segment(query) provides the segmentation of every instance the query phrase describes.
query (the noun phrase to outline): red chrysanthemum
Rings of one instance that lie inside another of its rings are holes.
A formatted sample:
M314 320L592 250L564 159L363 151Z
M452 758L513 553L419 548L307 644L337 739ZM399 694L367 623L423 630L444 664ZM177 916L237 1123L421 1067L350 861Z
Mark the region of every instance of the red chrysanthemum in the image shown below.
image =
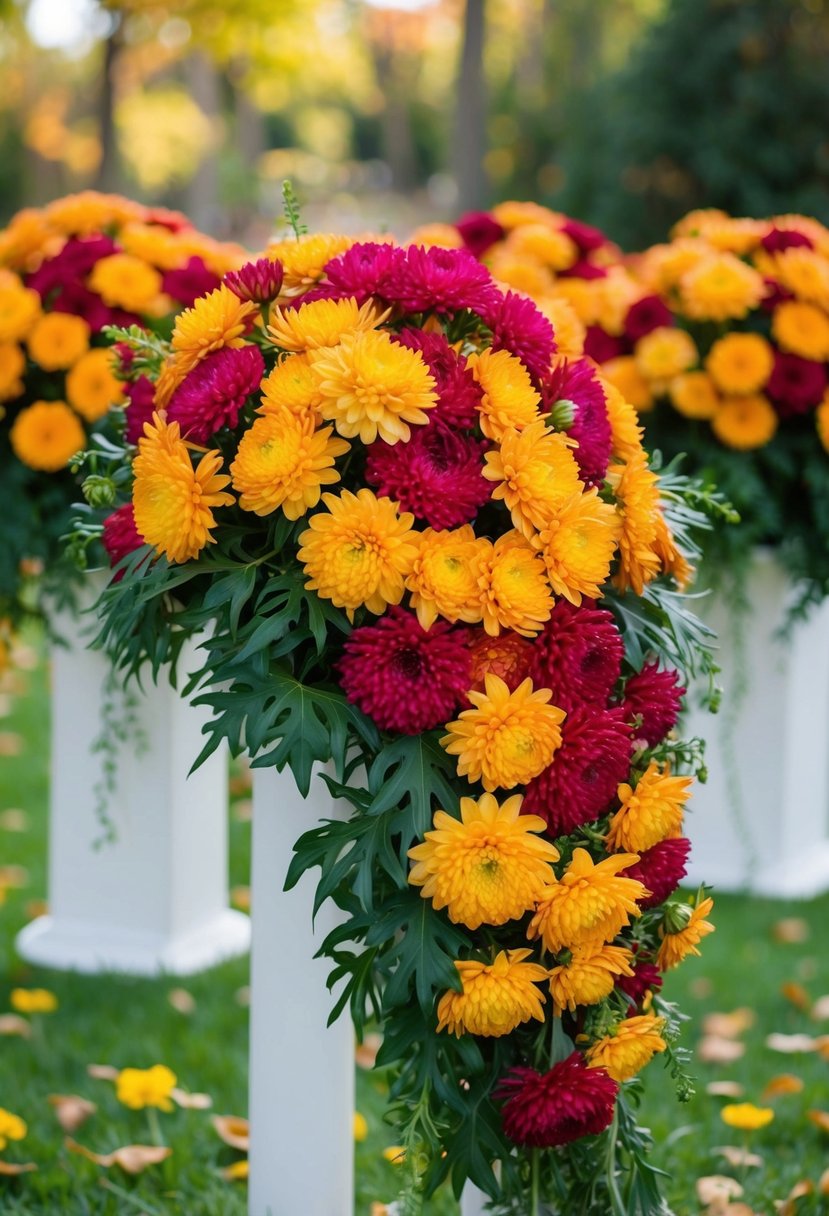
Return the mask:
M432 312L443 314L469 309L481 314L492 302L498 291L487 268L477 261L468 250L433 247L407 246L403 256L394 266L384 285L383 298L400 303L409 312Z
M457 222L456 227L462 238L465 246L475 257L480 257L494 244L505 237L505 230L488 212L468 212Z
M586 280L593 280L606 278L609 275L607 269L597 265L584 258L582 258L570 267L560 272L562 278L574 278Z
M237 348L227 347L211 353L189 373L173 394L167 409L167 422L178 422L183 437L196 444L204 444L223 426L235 426L241 409L250 394L259 388L265 369L262 355L257 346L249 345Z
M651 894L645 899L639 901L641 907L646 909L659 906L675 891L686 872L691 843L687 837L673 837L661 841L641 854L638 862L624 871L623 876L639 880Z
M502 1116L505 1133L515 1143L536 1148L549 1148L569 1143L584 1136L600 1134L612 1122L619 1085L601 1068L589 1068L580 1052L573 1052L570 1056L554 1065L548 1072L541 1074L531 1068L515 1067L501 1080L493 1095L496 1100L504 1101Z
M669 327L674 325L674 317L671 311L660 297L656 295L648 295L643 297L630 306L626 315L624 323L624 333L630 342L635 342L657 328Z
M768 253L777 253L793 247L799 247L814 248L813 242L805 233L790 229L783 229L773 226L769 232L761 239L761 245Z
M606 406L606 398L595 369L589 359L581 358L574 360L562 360L542 385L542 395L545 409L550 411L559 400L569 401L575 406L573 421L567 429L567 434L578 442L573 453L588 486L601 485L606 475L612 449L612 434Z
M774 402L780 416L784 418L806 413L820 402L827 388L827 375L823 364L791 354L775 350L773 369L765 389Z
M533 656L530 673L535 687L549 688L553 692L552 703L569 711L582 703L604 708L620 675L624 648L620 633L610 611L583 603L579 608L560 598L555 604L550 619L533 642Z
M69 237L58 254L44 260L36 270L27 276L26 283L40 294L41 298L45 300L54 292L62 289L71 282L82 284L97 261L118 251L118 247L110 237L102 235L83 237Z
M154 399L155 395L155 386L148 377L141 375L134 381L123 386L123 390L127 399L125 410L125 437L128 444L136 445L143 436L145 423L151 423L155 409Z
M220 284L220 277L209 269L201 257L191 255L185 266L164 272L162 283L163 291L188 309L200 297L216 289Z
M438 531L471 522L483 504L489 500L492 486L482 475L482 465L486 442L456 432L438 420L415 429L409 442L390 445L380 440L367 449L366 479L380 494L398 501L403 509L412 513Z
M679 673L675 670L660 670L657 662L653 661L644 665L640 672L630 677L626 684L622 705L625 715L625 720L633 726L635 738L644 740L649 746L655 746L664 739L677 722L686 690L680 683Z
M485 676L490 673L503 680L512 693L529 675L532 646L528 640L512 632L505 632L494 638L482 629L470 629L468 633L470 662L469 691L483 692L485 688Z
M442 333L432 333L420 329L406 328L399 333L395 340L410 349L419 351L435 381L439 401L429 415L433 420L438 419L450 426L459 429L472 429L477 421L482 392L466 362L465 357L455 352Z
M112 567L117 566L119 562L137 549L143 546L145 542L138 532L135 523L133 504L131 502L123 505L109 515L103 523L102 541ZM116 580L122 579L124 571L120 571L116 576Z
M584 354L594 360L597 364L602 364L626 353L628 348L625 342L620 338L611 335L601 327L597 325L591 325L587 327L584 343Z
M361 304L373 296L387 298L387 285L394 280L405 260L405 253L403 249L388 243L358 242L343 253L329 261L325 268L329 286L322 285L328 292L328 299L333 294L344 297L355 297ZM302 301L310 299L306 294Z
M562 226L561 230L574 241L582 253L592 252L611 243L600 229L569 217Z
M349 701L353 702L382 729L412 735L441 726L449 721L467 689L469 680L469 656L465 646L465 631L452 629L446 622L437 621L429 630L423 630L415 616L398 607L393 607L375 623L355 629L346 642L343 656L339 663L340 683Z
M627 780L630 770L631 732L620 709L604 710L588 706L579 706L569 711L561 727L562 741L550 766L528 784L523 807L524 812L538 814L546 820L550 834L556 836L568 833L597 818L610 804L620 783Z
M492 332L492 351L504 349L521 360L533 376L539 379L549 372L551 362L556 346L552 324L539 310L533 301L527 297L512 292L500 293L481 315Z
M238 269L225 274L223 282L240 300L257 303L267 303L278 297L283 281L283 266L280 260L263 257L247 263Z
M629 1011L629 1015L635 1015L648 990L660 990L664 981L662 975L654 963L649 961L641 961L634 964L632 977L621 975L616 978L615 986L625 993L634 1002ZM634 943L633 950L638 949Z

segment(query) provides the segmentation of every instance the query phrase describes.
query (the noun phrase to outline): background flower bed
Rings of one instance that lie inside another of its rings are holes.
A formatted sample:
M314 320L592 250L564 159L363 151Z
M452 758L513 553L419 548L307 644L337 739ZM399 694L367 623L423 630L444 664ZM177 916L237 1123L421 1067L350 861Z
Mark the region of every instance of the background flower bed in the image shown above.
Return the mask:
M45 1099L50 1092L78 1092L99 1103L100 1110L77 1136L100 1151L144 1135L143 1120L117 1105L110 1086L85 1076L88 1062L146 1065L161 1061L174 1068L184 1086L212 1094L215 1112L241 1114L246 1110L247 1011L235 996L247 983L246 959L183 982L197 1003L189 1017L173 1010L167 994L181 982L79 977L35 971L13 961L12 938L27 918L27 905L45 892L46 775L32 760L48 748L46 672L42 665L21 677L28 688L0 721L0 737L23 736L27 746L16 756L3 756L0 811L16 807L28 813L28 831L11 833L0 825L0 863L26 866L31 879L25 888L10 890L0 913L0 1014L8 1011L9 990L16 985L47 986L57 993L61 1006L46 1024L42 1048L19 1038L0 1039L0 1095L29 1122L29 1134L13 1158L39 1161L40 1171L16 1181L2 1180L2 1211L9 1216L50 1216L59 1209L73 1216L194 1216L242 1216L246 1207L242 1186L222 1181L217 1170L239 1156L222 1147L203 1111L181 1111L160 1119L174 1152L170 1162L133 1180L114 1172L105 1176L128 1197L104 1189L96 1181L105 1172L61 1150L62 1134ZM744 1035L745 1055L732 1065L694 1063L698 1094L685 1108L676 1105L672 1082L658 1060L650 1071L641 1119L657 1135L656 1161L674 1174L667 1193L677 1216L690 1216L700 1210L693 1189L699 1175L736 1172L710 1152L714 1146L741 1143L742 1135L725 1127L718 1114L724 1100L705 1093L707 1082L728 1079L743 1084L746 1100L759 1101L764 1086L775 1075L791 1071L805 1080L804 1092L775 1099L776 1121L752 1137L752 1148L766 1159L763 1169L750 1170L745 1199L765 1213L802 1177L816 1181L826 1164L826 1137L806 1119L805 1111L821 1105L828 1064L816 1055L790 1056L772 1053L763 1043L770 1032L819 1034L822 1029L780 992L784 983L800 983L814 999L829 990L829 958L819 944L829 911L829 896L805 905L719 896L716 934L709 939L704 957L690 960L667 981L668 994L692 1016L697 1031L687 1032L689 1045L697 1040L705 1013L747 1006L756 1011L756 1024ZM381 1156L392 1135L379 1119L386 1100L381 1076L359 1070L357 1107L368 1120L369 1137L357 1147L357 1216L369 1216L371 1202L395 1194L395 1168ZM248 876L250 826L239 817L231 819L231 882L244 885ZM788 915L805 919L810 936L800 945L775 940L774 925ZM454 1216L457 1210L448 1195L425 1204L424 1216ZM325 1167L325 1144L308 1148L309 1169ZM797 1203L797 1216L813 1216L822 1210L817 1199L805 1198ZM117 1022L106 1011L119 1010Z

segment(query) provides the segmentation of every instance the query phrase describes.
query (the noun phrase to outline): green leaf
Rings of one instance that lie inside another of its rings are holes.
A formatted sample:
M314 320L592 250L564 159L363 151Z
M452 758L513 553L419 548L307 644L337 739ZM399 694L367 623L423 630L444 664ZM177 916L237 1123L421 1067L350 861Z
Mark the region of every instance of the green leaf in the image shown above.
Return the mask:
M391 946L383 961L391 970L384 996L386 1006L404 1005L409 1002L413 988L422 1011L432 1017L436 992L451 988L459 990L461 984L454 963L471 945L468 935L435 912L430 903L414 891L405 890L391 897L366 934L366 944L370 946L390 942Z

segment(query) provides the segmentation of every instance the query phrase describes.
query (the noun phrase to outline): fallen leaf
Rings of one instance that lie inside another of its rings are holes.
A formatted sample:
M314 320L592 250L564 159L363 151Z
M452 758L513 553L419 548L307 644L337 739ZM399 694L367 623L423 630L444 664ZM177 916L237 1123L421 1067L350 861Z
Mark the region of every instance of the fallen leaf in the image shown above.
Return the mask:
M26 1038L31 1037L32 1031L31 1025L28 1020L16 1014L11 1013L0 1015L0 1036L18 1036Z
M8 888L23 888L29 885L30 876L28 870L24 866L8 864L0 867L0 886Z
M225 1115L214 1115L211 1120L214 1128L222 1141L229 1146L245 1152L249 1151L249 1142L250 1130L248 1120L240 1117Z
M25 811L18 808L9 808L0 812L0 829L13 833L26 833L29 829L29 820Z
M811 1016L816 1020L824 1020L829 1019L829 994L822 996L816 1000L812 1007Z
M808 1119L816 1126L825 1133L829 1134L829 1112L813 1109L806 1112Z
M46 900L42 899L36 899L27 902L24 909L25 914L28 920L33 920L39 917L44 916L48 913L48 904Z
M745 1052L745 1044L736 1040L707 1034L700 1042L697 1048L696 1054L699 1059L707 1063L732 1063L742 1057Z
M776 1210L780 1216L796 1216L796 1205L798 1200L812 1194L814 1188L812 1183L807 1180L802 1180L793 1187L784 1201L775 1201L774 1205Z
M243 986L236 990L234 997L237 1004L243 1007L249 1007L251 1000L251 990L249 986Z
M771 1078L762 1092L762 1098L767 1099L779 1096L801 1092L805 1086L802 1079L792 1073L782 1073Z
M785 1054L795 1054L815 1051L817 1045L816 1040L811 1036L801 1033L788 1034L780 1033L771 1033L765 1040L766 1047L770 1050Z
M232 811L233 817L237 822L244 823L251 822L253 808L251 799L240 799L233 804Z
M185 1016L191 1015L196 1010L196 1001L192 994L187 990L183 988L174 988L168 994L168 1001L174 1010Z
M708 976L695 976L690 984L690 992L695 998L703 1000L707 999L713 994L713 982Z
M249 1161L245 1159L233 1163L221 1170L221 1176L226 1180L231 1181L246 1180L249 1176Z
M136 1175L153 1166L161 1163L172 1155L172 1149L164 1146L146 1145L126 1145L106 1154L98 1154L68 1137L64 1141L67 1150L83 1157L105 1168L117 1165L129 1174Z
M87 1073L90 1078L111 1081L115 1081L119 1074L119 1069L107 1064L96 1064L94 1063L87 1066Z
M829 1035L823 1035L815 1039L815 1048L822 1059L829 1060Z
M183 1109L203 1110L210 1109L213 1104L213 1100L209 1094L197 1092L193 1093L182 1090L178 1088L173 1088L170 1092L173 1099L178 1106Z
M818 1191L821 1196L829 1196L829 1167L822 1174L818 1182Z
M744 1202L738 1201L739 1202L728 1204L722 1211L722 1216L759 1216L754 1209Z
M801 984L793 981L786 981L781 986L781 993L785 999L801 1011L806 1011L810 1009L811 1001L808 992Z
M251 906L251 892L249 886L239 885L232 888L230 894L230 900L232 905L238 909L249 913Z
M722 1175L712 1175L698 1178L696 1182L696 1192L700 1203L706 1206L719 1203L723 1206L733 1198L739 1198L743 1193L743 1188L737 1180L731 1177Z
M772 936L778 942L786 944L798 944L807 940L810 933L808 922L801 918L792 917L779 920L772 927Z
M26 1163L12 1163L0 1159L0 1176L18 1176L27 1173L36 1171L39 1167L34 1163L30 1162Z
M98 1110L96 1104L78 1095L49 1094L47 1100L55 1111L56 1118L64 1131L71 1132L76 1130L93 1114Z
M736 1146L719 1146L711 1149L712 1153L722 1156L729 1164L737 1168L760 1167L763 1163L763 1157L745 1148Z
M7 757L12 757L21 754L23 747L23 739L21 735L15 732L0 732L0 756Z
M357 1045L355 1051L355 1060L358 1067L369 1070L374 1067L377 1055L383 1040L382 1035L375 1033L369 1033L364 1036L363 1042Z
M706 1086L706 1092L710 1095L720 1097L741 1097L744 1093L744 1087L736 1081L724 1080L710 1082Z
M741 1007L729 1013L715 1012L707 1015L703 1020L703 1030L706 1035L732 1039L738 1038L754 1025L756 1018L756 1014L751 1008Z

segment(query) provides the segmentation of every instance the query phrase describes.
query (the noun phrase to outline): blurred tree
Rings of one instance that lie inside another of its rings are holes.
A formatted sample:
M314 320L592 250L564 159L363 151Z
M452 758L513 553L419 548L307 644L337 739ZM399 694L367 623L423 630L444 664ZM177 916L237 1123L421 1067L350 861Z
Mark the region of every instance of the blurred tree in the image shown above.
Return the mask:
M484 65L486 14L486 0L466 0L457 91L455 138L453 169L457 185L459 206L462 211L482 207L486 203L487 183L485 168L487 116L487 104Z
M829 222L829 5L826 0L671 0L663 19L652 26L620 72L581 91L577 107L582 116L563 136L566 184L554 201L599 225L630 249L664 238L671 224L692 207L717 206L736 214L765 215L797 209Z

